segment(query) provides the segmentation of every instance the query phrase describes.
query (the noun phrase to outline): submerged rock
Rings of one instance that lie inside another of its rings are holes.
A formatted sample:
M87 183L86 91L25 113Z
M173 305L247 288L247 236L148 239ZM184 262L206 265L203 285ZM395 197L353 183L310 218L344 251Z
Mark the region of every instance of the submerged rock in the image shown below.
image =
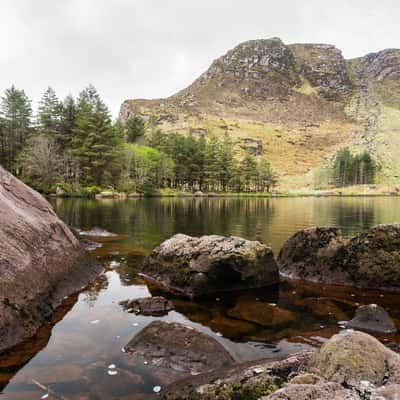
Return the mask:
M162 316L168 314L168 312L174 309L173 304L168 300L160 296L151 297L128 300L120 302L120 304L123 308L129 312L135 312L133 313L149 316Z
M223 291L264 287L278 283L279 279L277 266L274 259L272 250L267 246L256 241L250 241L236 237L225 237L214 235L197 238L181 234L177 234L157 247L146 259L142 271L142 275L165 289L183 294L190 297L200 297Z
M0 258L0 352L32 336L64 298L77 291L94 279L101 268L90 255L84 250L75 236L57 216L47 201L41 196L0 167L0 241L1 245Z
M295 315L290 311L274 304L270 304L261 302L253 302L239 301L234 308L228 311L228 316L238 319L254 323L263 326L275 327L279 325L287 324L295 320Z
M330 284L341 284L363 288L400 290L400 224L379 225L347 241L343 239L338 228L313 228L302 230L293 235L284 245L278 257L278 263L281 274L287 278Z
M347 323L347 327L349 328L372 332L387 334L392 334L398 332L395 324L388 314L383 308L378 306L375 304L370 304L372 305L360 306L356 311L355 317Z
M192 328L178 323L172 323L161 321L154 321L135 336L124 348L129 358L126 363L136 365L144 363L150 367L157 367L157 374L164 373L164 381L170 383L180 377L191 375L195 375L228 366L233 364L233 358L221 344L211 337Z

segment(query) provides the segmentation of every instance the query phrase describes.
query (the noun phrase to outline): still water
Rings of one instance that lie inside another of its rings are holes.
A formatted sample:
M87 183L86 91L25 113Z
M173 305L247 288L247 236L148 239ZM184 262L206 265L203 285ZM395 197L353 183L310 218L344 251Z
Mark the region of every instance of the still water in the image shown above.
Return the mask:
M178 232L193 235L216 234L240 236L270 244L276 255L286 239L297 230L315 225L327 225L341 228L344 236L349 237L376 224L400 221L400 199L396 198L290 198L284 199L174 198L90 201L77 199L53 199L52 203L59 216L71 226L86 230L97 226L115 233L117 237L97 239L103 246L93 252L104 264L106 271L92 285L66 300L47 324L41 328L36 336L8 354L0 355L0 400L40 399L45 393L33 383L33 379L50 388L64 399L96 400L101 399L146 399L155 385L165 386L166 382L152 366L130 364L121 350L137 332L156 318L137 316L125 312L118 303L123 300L155 294L155 290L147 287L137 274L144 256L165 239ZM227 295L201 302L192 302L181 299L172 299L176 309L161 319L183 322L212 336L224 345L238 361L282 357L291 353L319 346L328 338L342 329L339 322L349 320L358 304L376 303L386 308L393 318L400 320L399 295L310 285L292 287L282 283L279 287ZM396 350L400 343L400 336L379 338ZM107 375L107 367L110 363L116 365L119 374L112 376Z

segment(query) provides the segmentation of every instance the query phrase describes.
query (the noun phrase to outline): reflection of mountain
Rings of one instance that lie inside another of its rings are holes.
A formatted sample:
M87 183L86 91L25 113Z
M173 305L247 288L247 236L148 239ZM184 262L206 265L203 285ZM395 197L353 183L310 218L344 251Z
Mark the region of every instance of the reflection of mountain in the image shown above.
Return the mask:
M78 300L78 294L77 294L70 297L59 307L54 311L51 321L49 321L42 326L32 338L15 347L6 353L0 355L0 392L6 387L15 374L48 344L54 326L63 319L65 315L69 312Z

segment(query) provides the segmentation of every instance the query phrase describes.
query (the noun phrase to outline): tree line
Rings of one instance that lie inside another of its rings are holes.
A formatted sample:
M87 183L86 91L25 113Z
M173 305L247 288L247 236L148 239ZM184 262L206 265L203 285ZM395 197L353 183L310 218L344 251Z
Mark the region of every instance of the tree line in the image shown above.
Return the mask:
M156 117L151 117L148 122L135 114L122 125L119 121L112 121L109 110L94 87L90 85L75 98L70 95L61 101L52 88L48 88L40 101L36 115L33 114L31 101L23 91L13 86L5 91L0 103L0 164L35 188L44 192L52 192L57 185L67 192L86 193L104 188L112 188L120 191L150 193L159 189L219 191L223 192L232 191L243 192L269 191L276 181L272 168L265 156L256 158L245 150L239 155L236 147L228 135L220 139L212 134L198 137L190 132L186 135L163 133L157 126ZM137 144L138 138L142 144Z
M333 185L337 187L342 187L354 185L373 184L375 180L378 169L378 166L376 162L367 151L365 151L359 154L352 154L349 148L343 148L337 152L332 169L332 175Z

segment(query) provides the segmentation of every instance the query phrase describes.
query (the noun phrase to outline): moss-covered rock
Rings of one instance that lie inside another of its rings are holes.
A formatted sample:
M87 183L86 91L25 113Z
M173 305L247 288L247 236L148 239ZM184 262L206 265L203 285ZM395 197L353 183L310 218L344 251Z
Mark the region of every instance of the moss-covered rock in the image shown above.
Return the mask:
M314 372L328 380L349 386L359 387L361 381L367 381L375 385L380 386L387 382L392 381L397 382L400 377L400 356L387 348L376 339L369 335L361 332L353 331L347 331L344 333L335 335L316 352L311 359L308 368L309 371Z
M145 261L142 271L142 275L165 289L183 294L190 297L199 297L222 291L264 287L278 283L279 279L278 269L271 248L257 241L249 241L238 237L204 236L200 238L179 234L164 242L151 253Z
M400 224L379 225L353 238L349 241L345 241L341 236L340 231L335 228L313 228L302 230L293 235L284 245L278 256L278 263L281 274L287 278L330 284L340 284L363 288L400 290Z

